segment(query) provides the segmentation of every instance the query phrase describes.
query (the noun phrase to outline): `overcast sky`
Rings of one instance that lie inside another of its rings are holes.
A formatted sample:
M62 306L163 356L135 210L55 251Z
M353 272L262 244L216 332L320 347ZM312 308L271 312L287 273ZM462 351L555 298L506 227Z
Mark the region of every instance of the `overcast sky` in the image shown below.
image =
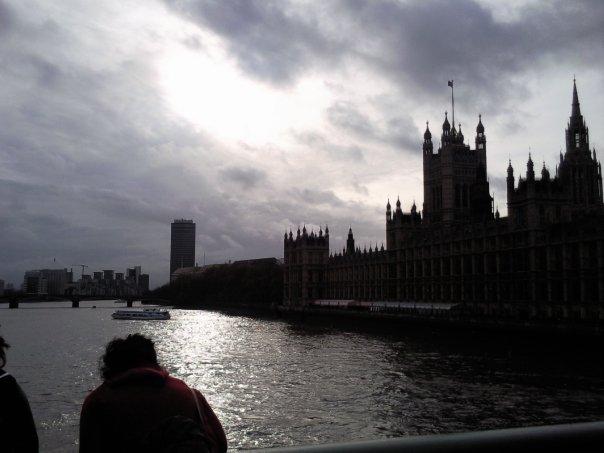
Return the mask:
M603 140L604 7L603 1L480 1L474 0L360 1L202 1L198 0L0 1L0 278L20 285L24 270L87 264L92 271L141 265L155 287L168 279L171 219L192 217L197 223L197 258L209 262L282 255L282 238L286 227L330 225L332 251L341 249L350 224L360 245L384 242L385 203L400 196L405 211L422 202L421 143L426 120L438 138L445 110L451 110L447 79L455 79L456 115L467 140L473 141L478 116L481 112L487 135L488 172L498 208L505 213L505 170L510 156L517 173L524 173L529 147L539 168L543 160L552 170L564 141L564 129L570 110L573 73L577 79L581 108L590 127L591 144L601 150Z

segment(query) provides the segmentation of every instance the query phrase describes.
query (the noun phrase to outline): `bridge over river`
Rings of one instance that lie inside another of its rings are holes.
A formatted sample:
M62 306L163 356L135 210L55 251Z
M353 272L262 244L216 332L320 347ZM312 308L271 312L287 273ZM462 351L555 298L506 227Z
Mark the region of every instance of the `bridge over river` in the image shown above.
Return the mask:
M149 304L151 303L163 305L167 305L171 303L170 301L154 297L138 295L131 295L129 296L123 296L116 300L125 302L127 307L132 307L134 302L139 301L143 304ZM79 308L81 302L87 300L107 300L107 296L92 296L73 294L52 297L53 301L61 301L66 300L71 301L72 308ZM49 299L41 300L31 300L31 296L20 294L8 296L9 308L12 309L17 309L21 303L47 302Z

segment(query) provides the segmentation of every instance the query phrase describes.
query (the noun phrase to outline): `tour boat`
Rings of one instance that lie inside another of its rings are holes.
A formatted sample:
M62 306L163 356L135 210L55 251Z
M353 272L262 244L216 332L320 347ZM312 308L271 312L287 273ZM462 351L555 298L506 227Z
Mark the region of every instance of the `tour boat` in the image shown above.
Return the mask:
M116 310L112 315L112 319L127 320L165 320L170 319L170 314L168 310L161 308L144 308L143 310L129 309L124 309Z

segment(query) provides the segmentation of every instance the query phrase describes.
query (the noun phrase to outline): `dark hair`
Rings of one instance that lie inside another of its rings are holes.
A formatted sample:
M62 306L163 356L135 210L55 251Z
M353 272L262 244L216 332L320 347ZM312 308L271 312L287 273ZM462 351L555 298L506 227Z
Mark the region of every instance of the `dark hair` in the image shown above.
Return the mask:
M142 366L153 366L158 367L157 356L153 341L141 334L130 334L125 338L115 338L107 344L105 353L101 358L100 373L104 380L110 379L121 373L130 369Z
M4 339L4 338L0 336L0 368L4 367L6 363L6 351L10 346Z

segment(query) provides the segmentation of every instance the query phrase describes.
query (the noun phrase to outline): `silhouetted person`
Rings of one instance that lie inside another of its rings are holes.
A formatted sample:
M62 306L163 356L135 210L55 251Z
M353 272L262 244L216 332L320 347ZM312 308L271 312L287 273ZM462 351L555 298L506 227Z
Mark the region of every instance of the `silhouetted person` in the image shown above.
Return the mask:
M38 452L38 438L31 410L27 399L24 393L14 378L3 369L6 364L6 349L10 346L5 341L3 337L0 337L0 451L10 453L23 453Z
M189 387L181 380L171 377L158 363L154 342L140 334L132 334L123 339L118 337L107 344L100 370L104 382L84 400L80 420L80 453L99 452L224 452L227 448L227 440L220 422L201 393Z

